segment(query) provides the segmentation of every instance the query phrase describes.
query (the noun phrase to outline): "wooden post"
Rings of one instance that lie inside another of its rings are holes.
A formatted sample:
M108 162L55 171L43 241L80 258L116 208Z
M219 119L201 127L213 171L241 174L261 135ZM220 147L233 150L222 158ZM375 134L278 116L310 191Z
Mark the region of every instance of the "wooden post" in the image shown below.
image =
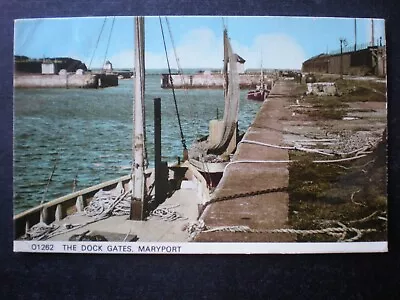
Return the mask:
M40 212L40 222L42 222L46 224L48 224L48 212L46 207L43 207Z
M154 101L154 144L155 166L155 199L156 203L161 203L163 200L163 194L160 175L161 155L161 98L155 98Z
M26 220L25 225L25 234L27 234L30 228L30 224L29 220Z
M76 206L75 204L77 212L83 212L84 208L83 197L81 194L79 197L78 195L76 202Z
M55 215L55 221L59 221L63 219L63 215L62 208L61 204L59 204L56 206Z

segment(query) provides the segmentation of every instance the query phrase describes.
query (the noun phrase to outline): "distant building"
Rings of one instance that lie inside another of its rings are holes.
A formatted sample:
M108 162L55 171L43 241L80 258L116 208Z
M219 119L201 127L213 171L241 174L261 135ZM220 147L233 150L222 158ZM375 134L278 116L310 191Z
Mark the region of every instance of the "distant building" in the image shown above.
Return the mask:
M55 74L55 63L50 60L44 60L42 63L41 67L42 71L42 74Z
M340 74L342 69L343 74L356 75L367 75L386 76L386 46L381 47L373 46L374 47L369 47L355 51L345 52L342 55L339 53L331 55L325 54L321 54L313 57L303 62L302 68L302 72L309 73L321 73Z
M113 70L112 64L111 62L107 60L104 65L103 67L103 71L108 72L112 72Z

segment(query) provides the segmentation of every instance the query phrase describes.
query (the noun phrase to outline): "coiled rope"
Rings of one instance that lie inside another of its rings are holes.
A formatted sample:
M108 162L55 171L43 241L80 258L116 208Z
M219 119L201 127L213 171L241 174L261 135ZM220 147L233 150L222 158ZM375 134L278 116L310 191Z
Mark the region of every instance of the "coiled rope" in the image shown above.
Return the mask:
M177 203L176 205L166 206L157 208L153 210L150 214L150 215L158 218L164 221L170 221L168 222L179 220L186 220L189 218L182 216L184 215L172 209L180 206Z
M107 191L99 190L94 196L92 200L89 205L84 208L84 212L87 216L92 217L100 217L105 215L109 216L113 215L114 216L128 215L130 212L130 197L128 191L124 193L124 189L122 187L121 190L113 189L115 190Z
M92 219L82 224L64 224L62 227L55 224L48 225L43 222L34 225L27 231L25 237L26 239L43 240L78 229L90 224L107 218L111 216L116 216L129 215L130 213L131 190L124 191L123 187L117 188L109 191L99 190L93 197L92 201L85 207L83 213Z
M59 226L54 224L48 225L43 222L41 222L32 226L26 233L26 238L29 239L41 239L41 237L46 236L55 231L59 228Z

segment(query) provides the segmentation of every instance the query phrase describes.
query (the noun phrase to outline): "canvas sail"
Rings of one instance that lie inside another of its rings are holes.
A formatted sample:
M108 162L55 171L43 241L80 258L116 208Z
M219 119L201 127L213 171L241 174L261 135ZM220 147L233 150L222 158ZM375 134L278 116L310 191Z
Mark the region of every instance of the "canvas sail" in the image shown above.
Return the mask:
M221 154L225 152L235 132L237 126L239 107L239 98L240 93L239 86L239 76L237 68L237 55L233 51L226 33L224 35L224 45L226 48L226 53L225 64L228 64L229 68L224 68L224 70L228 69L227 77L227 81L225 85L225 103L223 119L223 130L221 130L219 137L209 147L207 153L214 154Z

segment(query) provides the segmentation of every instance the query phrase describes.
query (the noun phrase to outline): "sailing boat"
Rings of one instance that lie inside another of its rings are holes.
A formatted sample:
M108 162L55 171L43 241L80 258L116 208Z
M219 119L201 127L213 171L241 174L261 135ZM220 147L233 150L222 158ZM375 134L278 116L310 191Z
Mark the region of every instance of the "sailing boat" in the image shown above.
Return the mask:
M238 140L238 118L240 93L239 88L239 77L237 67L237 62L238 56L233 51L228 36L226 27L223 34L224 48L224 66L223 70L224 78L224 96L225 102L223 120L211 120L209 126L209 133L208 137L204 137L196 141L189 151L189 162L199 170L205 177L210 185L215 187L221 178L225 167L229 163L230 157L235 151Z
M188 162L169 166L161 161L161 113L155 117L155 149L158 147L155 164L155 170L148 169L145 147L146 136L145 132L144 103L145 88L144 43L144 17L135 17L135 88L133 108L134 112L134 134L132 152L133 162L131 174L118 178L75 192L40 205L14 216L14 239L43 240L70 240L147 241L187 241L190 235L182 230L182 226L189 222L197 219L199 212L199 205L206 203L209 199L209 192L204 177ZM155 99L155 111L160 112L160 99Z
M255 89L254 90L250 90L247 95L247 99L252 100L260 101L264 101L267 97L271 89L271 86L267 86L269 85L264 82L264 76L262 64L262 60L261 59L260 85L257 85Z

